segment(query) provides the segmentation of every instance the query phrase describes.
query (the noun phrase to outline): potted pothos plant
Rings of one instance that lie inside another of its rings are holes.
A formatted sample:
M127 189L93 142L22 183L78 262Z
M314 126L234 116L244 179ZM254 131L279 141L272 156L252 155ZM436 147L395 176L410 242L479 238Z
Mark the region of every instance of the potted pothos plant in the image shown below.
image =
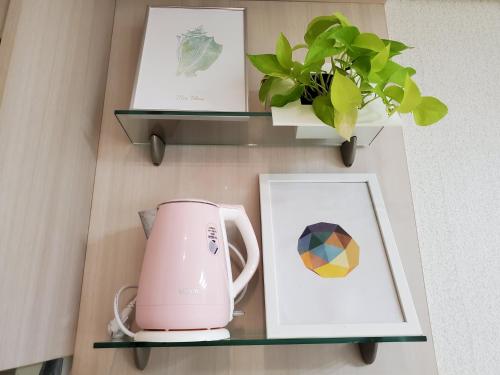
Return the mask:
M399 41L383 39L372 33L362 33L341 12L332 15L316 17L308 24L303 43L292 47L283 33L278 37L275 54L267 54L247 55L250 61L264 76L261 82L259 93L260 101L275 107L282 107L299 99L303 105L312 104L312 110L319 120L328 125L334 127L341 136L347 140L351 138L357 120L358 112L373 101L381 101L385 106L388 117L396 113L405 114L412 113L415 124L423 126L434 124L443 118L448 112L446 105L435 97L422 95L412 77L416 72L414 68L402 66L392 59L410 47ZM293 60L293 52L300 49L306 49L305 60L301 62Z

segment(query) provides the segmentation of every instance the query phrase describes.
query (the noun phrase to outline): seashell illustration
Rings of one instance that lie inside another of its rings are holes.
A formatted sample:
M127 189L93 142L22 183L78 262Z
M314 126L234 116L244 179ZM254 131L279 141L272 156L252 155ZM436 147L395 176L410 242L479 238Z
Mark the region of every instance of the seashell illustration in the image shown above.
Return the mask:
M177 56L178 60L177 75L184 75L187 77L195 77L197 72L207 70L217 59L221 53L223 46L215 41L213 36L209 36L203 28L203 25L177 36Z

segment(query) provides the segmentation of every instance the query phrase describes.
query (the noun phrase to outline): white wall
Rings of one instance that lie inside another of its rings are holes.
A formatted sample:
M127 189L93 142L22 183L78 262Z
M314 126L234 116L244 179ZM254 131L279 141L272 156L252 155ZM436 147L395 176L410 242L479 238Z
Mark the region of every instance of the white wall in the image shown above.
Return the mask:
M404 132L429 306L439 371L443 374L500 374L500 201L500 1L492 1L388 0L386 7L389 35L416 47L400 59L404 63L413 65L417 71L416 80L425 94L438 96L449 105L449 115L441 124L430 128L409 128Z

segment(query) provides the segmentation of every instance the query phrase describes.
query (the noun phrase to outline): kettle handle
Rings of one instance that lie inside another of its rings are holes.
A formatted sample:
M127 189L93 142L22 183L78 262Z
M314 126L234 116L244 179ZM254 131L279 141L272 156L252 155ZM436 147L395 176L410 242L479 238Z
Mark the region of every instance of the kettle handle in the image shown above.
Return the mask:
M220 212L223 220L234 222L241 234L246 248L247 256L246 265L233 283L233 293L232 298L239 294L254 274L259 264L259 249L257 240L252 226L243 206L235 205L220 205Z

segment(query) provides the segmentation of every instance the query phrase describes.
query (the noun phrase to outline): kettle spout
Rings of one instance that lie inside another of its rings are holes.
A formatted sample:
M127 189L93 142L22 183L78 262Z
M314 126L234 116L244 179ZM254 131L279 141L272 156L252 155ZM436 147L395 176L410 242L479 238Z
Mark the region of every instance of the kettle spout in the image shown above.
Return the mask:
M157 208L153 208L153 209L144 210L138 212L146 237L147 238L149 238L149 236L153 227L157 212Z

